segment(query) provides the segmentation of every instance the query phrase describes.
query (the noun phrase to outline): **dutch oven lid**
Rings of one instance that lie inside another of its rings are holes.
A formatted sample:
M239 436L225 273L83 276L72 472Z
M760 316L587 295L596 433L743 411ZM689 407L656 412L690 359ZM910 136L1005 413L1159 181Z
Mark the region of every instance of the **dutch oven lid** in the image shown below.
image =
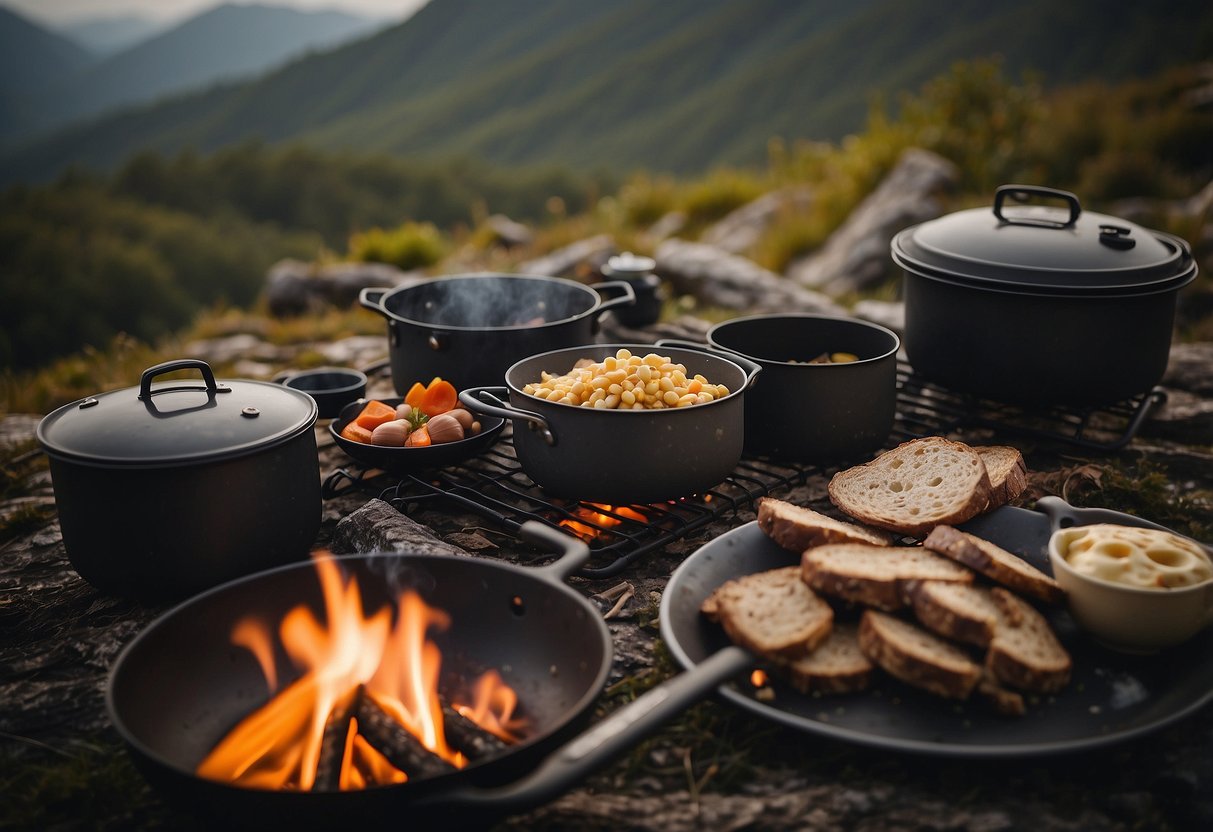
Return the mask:
M158 364L144 371L139 387L112 391L65 405L44 418L37 427L37 438L49 455L85 464L146 467L212 462L237 457L282 444L315 426L318 406L309 395L277 384L254 381L216 381L210 366L202 360L185 359ZM155 376L192 368L202 372L202 379L151 383Z
M906 269L936 277L1010 291L1098 294L1177 288L1195 277L1196 266L1186 242L1117 218L1082 210L1077 197L1069 192L1035 186L1005 185L996 190L993 207L961 211L903 230L892 240L892 259ZM1065 202L1065 208L1050 206L1005 206L1007 198L1022 203L1033 196Z

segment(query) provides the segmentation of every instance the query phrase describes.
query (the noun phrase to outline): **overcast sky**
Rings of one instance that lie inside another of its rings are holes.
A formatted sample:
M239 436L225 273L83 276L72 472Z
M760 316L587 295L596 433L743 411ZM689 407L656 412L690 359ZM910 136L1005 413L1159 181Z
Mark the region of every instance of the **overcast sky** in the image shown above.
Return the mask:
M180 20L212 7L227 3L248 5L257 0L0 0L0 4L36 21L59 23L76 19L118 15L133 13L159 20ZM289 6L305 10L336 9L379 18L402 18L426 0L260 0L259 5Z

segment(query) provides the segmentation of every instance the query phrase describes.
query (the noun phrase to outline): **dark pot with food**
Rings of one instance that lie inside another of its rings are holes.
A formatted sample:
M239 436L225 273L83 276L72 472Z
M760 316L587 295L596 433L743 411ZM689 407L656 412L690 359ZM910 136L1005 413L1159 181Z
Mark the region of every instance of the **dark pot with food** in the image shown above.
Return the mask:
M520 464L531 479L555 496L613 504L653 503L702 493L724 481L737 467L744 441L745 395L761 368L746 358L693 348L631 344L627 345L585 345L539 354L516 363L505 373L506 387L463 390L459 401L473 411L514 420L513 441ZM589 366L574 370L579 361ZM581 381L582 371L592 376ZM590 401L585 407L573 401Z
M1195 278L1198 270L1186 241L1113 217L1083 211L1075 194L1047 188L1007 184L996 191L993 208L957 212L901 231L891 242L892 259L904 269L905 330L903 338L908 358L916 373L949 388L1015 404L1105 405L1148 391L1164 374L1170 349L1178 291ZM1033 197L1063 202L1064 206L1008 206L1008 200L1023 202Z
M761 376L745 396L745 451L773 458L820 464L863 459L886 443L893 427L896 405L896 358L900 343L898 336L887 328L861 320L808 314L746 316L717 324L708 331L710 345L746 357L763 367Z
M69 560L82 578L104 592L149 601L174 600L239 576L306 557L318 532L322 508L316 439L317 404L308 394L278 384L248 380L218 381L205 361L184 359L147 368L138 387L112 391L67 404L44 417L36 434L48 457L63 540ZM152 383L156 377L183 370L199 370L203 379Z
M636 298L631 286L621 280L588 286L568 279L526 275L479 274L438 278L394 289L362 289L359 303L387 318L392 379L397 392L403 396L414 382L439 376L453 383L458 389L501 384L508 368L518 360L537 353L592 341L598 330L600 316L609 309L632 304ZM598 293L612 296L604 300Z

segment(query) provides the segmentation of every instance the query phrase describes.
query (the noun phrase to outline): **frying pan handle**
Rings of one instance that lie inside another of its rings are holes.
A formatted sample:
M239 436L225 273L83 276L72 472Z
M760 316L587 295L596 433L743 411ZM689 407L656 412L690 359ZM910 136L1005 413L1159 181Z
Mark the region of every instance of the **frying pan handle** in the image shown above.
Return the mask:
M756 660L747 650L729 645L690 670L667 681L616 711L543 761L535 770L514 783L495 789L462 788L425 801L426 809L451 802L462 810L471 808L494 814L520 812L548 802L651 735L659 727L727 681L752 667Z
M545 417L535 412L517 408L503 401L502 397L508 396L508 390L504 387L478 387L462 390L459 394L459 402L472 412L496 416L508 420L524 420L532 430L538 430L547 444L551 446L557 445L557 438L552 432L548 421Z
M763 367L747 357L729 350L723 349L707 344L677 339L660 339L654 345L660 347L669 346L700 351L719 356L739 365L746 375L746 382L743 389L751 387Z
M519 529L519 534L524 540L546 550L560 554L560 558L553 563L533 570L549 577L553 583L563 583L589 561L591 554L588 546L581 540L561 532L541 522L532 520L523 523Z

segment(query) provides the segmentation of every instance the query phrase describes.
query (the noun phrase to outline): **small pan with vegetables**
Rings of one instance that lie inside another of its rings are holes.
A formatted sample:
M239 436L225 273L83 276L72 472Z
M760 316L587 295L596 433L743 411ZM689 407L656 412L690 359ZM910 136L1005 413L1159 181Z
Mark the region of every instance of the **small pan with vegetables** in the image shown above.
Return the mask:
M440 378L435 378L427 385L415 383L404 398L360 399L347 405L328 427L334 441L353 458L366 465L401 474L447 465L480 453L493 445L504 427L504 419L493 417L478 417L460 407L454 386Z

